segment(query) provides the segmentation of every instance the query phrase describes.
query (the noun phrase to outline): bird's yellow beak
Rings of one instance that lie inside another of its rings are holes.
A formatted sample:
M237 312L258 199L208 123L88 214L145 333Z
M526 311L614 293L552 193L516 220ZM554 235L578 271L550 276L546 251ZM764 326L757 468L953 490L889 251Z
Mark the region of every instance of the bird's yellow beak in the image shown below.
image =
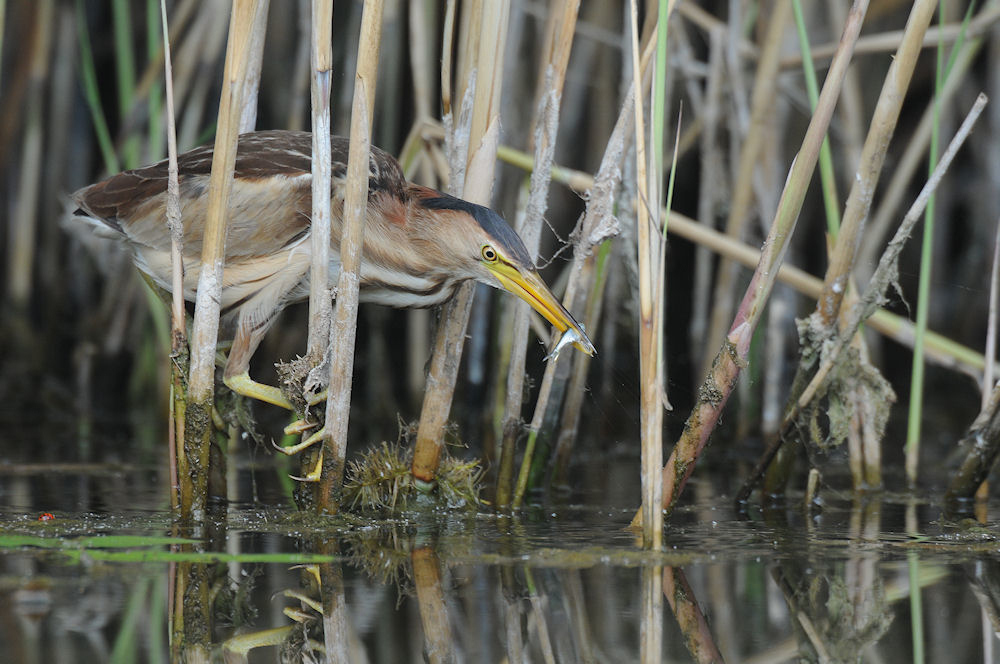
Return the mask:
M535 270L520 270L512 265L499 261L495 263L484 263L504 289L521 298L553 325L561 334L571 329L575 334L573 345L589 356L595 355L595 348L582 327L551 292Z

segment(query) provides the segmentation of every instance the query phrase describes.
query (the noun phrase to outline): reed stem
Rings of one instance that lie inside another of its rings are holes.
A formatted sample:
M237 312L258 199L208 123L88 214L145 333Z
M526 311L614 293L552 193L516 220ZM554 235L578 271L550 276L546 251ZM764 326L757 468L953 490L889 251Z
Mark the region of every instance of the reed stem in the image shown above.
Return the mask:
M265 3L260 0L234 0L231 15L224 76L208 195L207 212L191 342L191 366L188 390L189 397L183 452L187 460L188 472L181 472L181 513L184 518L200 517L206 507L209 456L212 428L210 413L214 391L215 353L218 333L225 248L226 215L235 166L237 144L245 90L244 83L250 61L251 32Z
M180 208L172 64L168 23L165 0L160 0L160 7L164 61L164 74L166 109L166 138L168 157L168 175L166 217L171 239L171 340L170 457L170 497L171 508L176 510L180 507L178 490L179 486L178 468L182 460L176 452L183 449L183 436L185 431L186 393L185 379L190 368L189 363L183 281L184 270L183 259L183 230ZM182 437L178 442L177 435Z
M725 229L726 234L734 238L740 237L747 222L752 216L753 189L755 173L758 169L767 134L766 128L774 114L778 77L780 48L787 25L791 16L791 0L777 0L772 10L753 82L749 126L739 153L738 171L735 177ZM712 313L706 336L706 353L703 357L700 375L705 376L710 373L713 360L712 350L719 339L724 338L727 323L731 318L739 267L729 261L720 261L712 303Z
M503 56L510 8L509 0L491 0L473 3L468 19L474 39L462 38L467 50L464 61L469 63L468 77L459 79L464 82L475 81L475 86L464 174L460 174L463 184L463 199L482 205L489 205L498 141ZM444 310L435 341L421 414L411 471L415 479L425 487L433 486L444 442L444 429L450 411L474 290L474 284L462 285ZM463 86L460 97L465 98Z
M747 358L751 340L775 281L797 221L809 182L815 169L822 140L826 133L868 4L867 0L855 0L847 20L838 53L831 65L817 107L789 173L775 219L772 223L758 264L722 348L713 362L711 372L699 391L699 398L663 471L663 506L668 512L672 510L733 389ZM641 511L632 521L636 527L645 516Z
M895 276L899 254L931 197L986 104L986 97L981 93L925 185L905 216L889 246L880 259L879 265L860 299L853 307L842 329L826 353L823 361L797 397L795 402L787 408L782 426L782 433L787 430L798 415L818 394L827 377L840 360L842 354L850 344L860 325L876 309L876 304ZM780 436L763 457L738 496L738 500L744 500L748 497L753 484L769 462L770 458L781 444Z
M312 0L311 9L310 89L312 105L312 171L311 194L312 200L310 293L309 298L309 326L307 344L307 355L312 366L320 366L329 343L329 335L332 312L332 294L329 287L330 277L329 272L332 168L330 100L331 96L333 0Z
M651 227L656 228L654 219L650 217L650 207L645 201L659 201L656 181L648 178L649 162L646 155L646 133L642 97L638 93L633 107L638 199L636 223L637 228L639 287L640 434L641 441L642 539L644 548L659 549L661 540L663 517L661 509L662 484L656 480L656 472L662 464L662 409L659 402L659 356L657 326L658 318L655 313L653 275L659 272L658 242L651 238ZM636 1L632 0L630 6L633 89L642 90L643 71L639 57L639 38ZM654 658L660 656L649 652L648 639L643 639L642 650ZM660 144L653 149L663 149Z
M534 162L540 166L531 172L527 201L521 221L516 229L521 236L533 260L537 260L554 156L562 93L579 7L579 0L568 0L561 5L561 12L553 8L548 21L542 63L537 85L534 129L531 142L535 153ZM525 302L514 302L512 351L509 359L506 386L506 397L502 427L501 470L511 470L509 477L505 472L497 478L497 507L503 509L509 506L512 492L516 508L523 497L533 448L537 431L530 432L516 490L511 491L513 465L512 460L520 433L530 308Z
M905 467L907 482L911 487L916 485L918 469L924 388L925 362L924 356L925 336L928 324L928 314L934 238L935 216L935 196L931 193L924 214L924 222L921 248L916 309L915 332L908 411ZM935 81L935 92L933 102L933 117L928 158L928 176L932 175L938 160L943 86L945 78L944 63L944 45L939 42L936 52ZM938 5L939 26L944 26L943 4Z
M383 0L373 0L364 4L360 34L351 121L351 130L340 254L341 263L330 343L331 362L323 444L323 461L316 506L320 513L338 512L345 465L353 372L364 227L367 215L371 128L373 115L383 12Z
M819 164L828 233L832 241L836 239L840 224L839 201L836 184L829 136L826 136L821 147ZM792 0L795 21L800 44L800 50L803 56L802 65L810 107L814 112L818 99L818 84L810 47L808 34L802 9L801 0Z

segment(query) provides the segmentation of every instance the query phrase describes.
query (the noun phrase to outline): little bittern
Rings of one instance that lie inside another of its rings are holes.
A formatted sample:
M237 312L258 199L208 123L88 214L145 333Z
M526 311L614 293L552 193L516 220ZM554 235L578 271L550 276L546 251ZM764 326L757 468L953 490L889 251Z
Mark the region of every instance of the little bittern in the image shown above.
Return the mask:
M495 211L407 181L394 157L373 146L370 156L367 216L360 279L360 300L398 307L428 307L445 302L462 282L472 279L509 291L524 300L561 332L569 332L576 346L590 355L595 351L585 332L541 280L521 239ZM240 135L229 206L221 307L224 316L236 326L223 380L235 392L291 409L291 405L278 389L249 379L249 361L278 312L288 304L309 297L311 186L311 133L292 131L263 131ZM148 167L127 171L75 192L72 199L80 207L73 216L84 219L102 233L125 241L131 247L137 267L163 288L170 290L170 236L165 217L168 163L164 160ZM190 151L178 157L181 211L183 227L184 297L193 302L199 273L213 148L210 144ZM330 283L336 285L340 267L339 253L349 140L332 137L333 166Z

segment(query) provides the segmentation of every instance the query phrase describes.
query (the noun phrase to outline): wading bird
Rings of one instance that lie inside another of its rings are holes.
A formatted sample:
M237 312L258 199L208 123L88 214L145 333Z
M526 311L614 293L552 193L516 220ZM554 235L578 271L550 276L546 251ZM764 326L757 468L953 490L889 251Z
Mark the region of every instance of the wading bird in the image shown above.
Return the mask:
M542 282L519 235L492 210L407 181L396 159L374 146L370 153L367 215L360 275L360 300L398 307L430 307L447 301L462 282L476 280L516 294L564 334L557 348L569 341L588 355L595 350L582 328ZM231 330L233 342L224 371L224 383L237 393L293 410L293 406L278 388L256 382L249 377L249 361L277 315L287 304L309 298L311 207L311 133L279 130L241 134L229 206L222 294L223 329ZM167 160L147 167L126 171L76 192L72 198L78 208L73 215L90 223L101 234L127 242L138 268L164 289L171 290L170 234L166 221ZM210 144L178 156L180 203L183 228L184 298L194 302L200 266L213 148ZM333 164L330 285L336 287L340 266L339 253L349 140L332 136Z

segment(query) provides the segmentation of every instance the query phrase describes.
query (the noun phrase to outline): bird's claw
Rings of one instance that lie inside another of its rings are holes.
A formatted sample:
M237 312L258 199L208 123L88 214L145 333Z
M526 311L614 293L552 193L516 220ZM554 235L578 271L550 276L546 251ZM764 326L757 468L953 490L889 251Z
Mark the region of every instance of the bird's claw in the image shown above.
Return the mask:
M325 435L325 426L306 437L304 433L320 425L316 422L309 422L304 419L300 419L286 426L283 432L287 435L302 435L303 439L298 444L287 446L281 446L275 443L273 444L276 450L287 456L292 456L297 454L321 441ZM319 482L322 470L322 451L321 449L314 468L303 476L289 475L293 479L304 482Z
M290 478L299 481L312 483L319 482L321 478L322 470L323 456L322 451L318 454L316 463L313 469L304 476L289 475Z
M295 421L286 426L283 430L284 435L298 435L317 427L320 423L308 421L308 420L304 418Z
M328 390L324 389L317 393L309 395L307 398L307 402L309 406L315 406L319 404L323 403L327 400Z
M287 456L292 456L312 446L321 440L325 434L325 426L319 430L295 445L285 446L274 445L277 450Z

